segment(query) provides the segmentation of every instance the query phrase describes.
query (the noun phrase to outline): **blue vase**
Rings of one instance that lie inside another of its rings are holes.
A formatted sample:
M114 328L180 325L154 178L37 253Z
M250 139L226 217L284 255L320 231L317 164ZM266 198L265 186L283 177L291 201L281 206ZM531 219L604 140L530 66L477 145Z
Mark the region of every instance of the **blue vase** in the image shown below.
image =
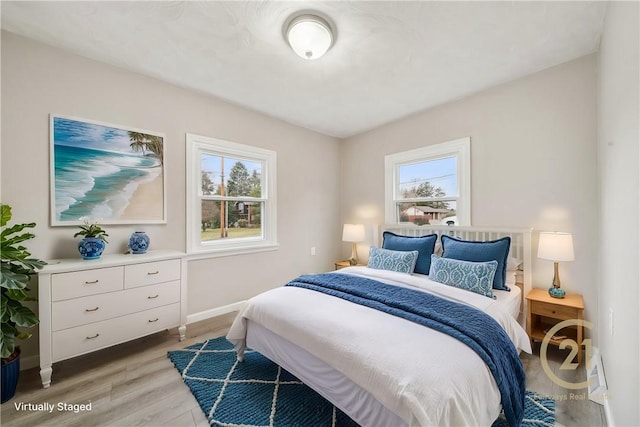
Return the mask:
M90 260L99 259L103 252L106 246L105 241L99 238L91 237L85 237L80 241L78 245L78 249L83 259Z
M20 372L20 350L17 348L18 353L17 357L10 362L1 366L1 403L4 403L9 400L12 399L15 394Z
M147 252L150 243L150 239L146 233L139 231L135 231L130 237L129 242L129 246L133 254L142 254Z

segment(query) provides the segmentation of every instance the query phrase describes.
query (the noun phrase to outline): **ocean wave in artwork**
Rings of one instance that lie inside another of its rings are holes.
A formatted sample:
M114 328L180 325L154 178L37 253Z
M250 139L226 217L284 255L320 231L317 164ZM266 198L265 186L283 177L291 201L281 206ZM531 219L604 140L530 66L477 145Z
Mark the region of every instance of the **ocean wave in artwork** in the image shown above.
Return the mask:
M55 210L56 218L61 221L74 221L83 216L97 217L107 219L118 219L122 214L129 203L139 185L153 180L163 172L156 157L90 149L74 146L56 145L55 156Z

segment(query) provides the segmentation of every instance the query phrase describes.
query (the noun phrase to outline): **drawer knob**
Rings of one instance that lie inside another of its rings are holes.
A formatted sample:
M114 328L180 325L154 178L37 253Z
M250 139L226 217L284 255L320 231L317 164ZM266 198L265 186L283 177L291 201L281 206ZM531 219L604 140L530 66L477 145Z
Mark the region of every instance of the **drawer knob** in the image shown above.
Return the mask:
M94 312L98 310L99 308L97 305L95 308L91 309L85 309L85 312Z
M90 337L88 336L87 335L86 339L94 339L100 336L99 332L98 334L97 332L95 335Z
M85 281L85 284L88 285L92 284L96 284L100 281L97 279L93 281Z
M155 275L159 274L159 271L154 271L156 272L148 272L147 275Z
M153 320L148 320L149 323L153 323L158 321L159 319L160 318L156 318Z
M159 297L159 294L157 294L153 296L148 296L148 299L155 299Z

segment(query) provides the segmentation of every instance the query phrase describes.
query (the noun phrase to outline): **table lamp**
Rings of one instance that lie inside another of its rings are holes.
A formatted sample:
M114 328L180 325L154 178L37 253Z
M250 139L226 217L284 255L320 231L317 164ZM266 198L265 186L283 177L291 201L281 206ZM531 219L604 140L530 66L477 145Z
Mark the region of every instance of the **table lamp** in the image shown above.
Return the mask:
M361 242L365 240L365 228L363 224L344 224L343 231L343 235L342 240L346 242L352 242L352 252L351 257L349 260L350 265L355 265L358 263L357 246L357 242Z
M560 280L558 272L558 262L570 261L574 261L574 253L572 237L571 233L555 232L541 232L539 237L538 252L538 258L554 261L554 275L552 285L549 289L549 296L556 298L565 298L565 291L560 288Z

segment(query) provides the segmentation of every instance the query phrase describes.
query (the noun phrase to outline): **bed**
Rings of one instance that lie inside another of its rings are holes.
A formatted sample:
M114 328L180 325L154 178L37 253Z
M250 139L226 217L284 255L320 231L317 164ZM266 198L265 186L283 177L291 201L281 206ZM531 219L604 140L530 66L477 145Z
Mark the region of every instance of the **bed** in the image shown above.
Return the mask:
M245 348L250 346L295 375L361 425L368 426L443 425L491 425L503 409L505 384L494 371L507 363L494 363L492 368L469 344L410 320L305 287L283 286L253 297L237 316L227 336L234 344L241 360ZM489 317L498 324L508 343L500 345L509 356L520 351L531 352L529 339L516 318L521 317L522 295L530 284L526 282L530 275L530 230L504 230L434 226L424 227L395 227L384 229L401 236L420 236L436 233L439 242L442 234L470 241L488 241L510 236L510 252L520 261L520 270L508 272L518 284L511 285L511 291L495 291L495 299L433 281L427 276L366 267L351 267L309 279L339 281L341 286L352 286L357 292L371 283L383 290L432 299L435 294L447 312L451 304Z

